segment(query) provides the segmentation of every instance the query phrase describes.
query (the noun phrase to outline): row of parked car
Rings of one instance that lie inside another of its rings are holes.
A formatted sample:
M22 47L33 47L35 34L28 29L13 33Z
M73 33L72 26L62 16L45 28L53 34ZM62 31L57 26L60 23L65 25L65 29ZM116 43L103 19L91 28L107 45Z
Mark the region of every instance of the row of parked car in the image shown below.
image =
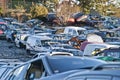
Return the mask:
M107 63L101 60L89 58L87 57L67 56L41 56L38 58L32 59L26 62L21 63L19 62L15 63L17 62L7 63L1 64L1 72L0 79L3 80L87 80L85 79L90 80L88 79L95 80L119 80L120 78L120 72L119 67L120 69L120 64L118 63ZM18 63L20 64L17 64Z
M0 63L1 72L0 77L1 80L120 80L120 59L119 34L119 30L99 30L94 28L88 27L78 27L74 26L58 27L48 28L42 25L37 24L31 27L25 23L12 22L10 23L9 24L3 21L0 25L1 25L4 25L8 28L3 28L3 26L0 26L2 28L4 29L4 36L4 37L7 41L12 42L19 48L24 48L29 55L33 55L34 56L30 60L25 62L17 61L15 60L11 61L12 59L7 61L5 60L1 60ZM75 46L79 46L80 47L75 47Z

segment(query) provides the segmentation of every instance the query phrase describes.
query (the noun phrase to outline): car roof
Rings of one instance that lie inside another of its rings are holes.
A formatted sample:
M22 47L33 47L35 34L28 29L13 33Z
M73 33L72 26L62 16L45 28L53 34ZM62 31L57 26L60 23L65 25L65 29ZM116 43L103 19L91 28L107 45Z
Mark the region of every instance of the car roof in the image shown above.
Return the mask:
M29 37L34 38L36 38L42 40L51 40L53 39L47 36L43 36L33 35Z
M73 56L73 54L68 52L53 52L49 55L53 56L56 55L54 56L59 55L63 55L66 56L64 55Z
M78 30L87 30L85 28L73 26L66 26L68 27L64 27L66 28Z

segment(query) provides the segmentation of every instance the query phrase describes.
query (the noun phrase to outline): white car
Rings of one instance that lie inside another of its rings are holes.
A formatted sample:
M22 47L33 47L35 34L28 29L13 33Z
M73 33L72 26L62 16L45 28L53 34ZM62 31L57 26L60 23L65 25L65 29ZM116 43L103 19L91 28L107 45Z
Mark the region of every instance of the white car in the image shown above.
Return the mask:
M26 42L26 49L27 53L31 54L35 54L35 52L38 52L49 51L50 49L49 41L50 43L52 40L52 38L47 36L42 36L32 35L34 36L29 36Z
M26 41L29 35L30 37L31 33L30 34L29 30L24 31L22 30L20 31L16 34L15 41L15 45L20 48L25 48L26 46Z
M92 53L96 50L105 48L118 47L120 46L116 45L112 45L104 43L90 43L92 44L87 44L84 50L83 55L88 56L90 56L95 53Z
M59 56L57 55L62 56L75 56L71 53L67 52L60 52L56 51L58 52L54 51L56 52L46 52L38 53L33 56L33 58L36 58L44 55L55 56Z
M62 33L67 34L70 36L79 36L85 38L86 36L84 33L84 32L86 29L81 27L69 26L67 27L65 27L64 32Z

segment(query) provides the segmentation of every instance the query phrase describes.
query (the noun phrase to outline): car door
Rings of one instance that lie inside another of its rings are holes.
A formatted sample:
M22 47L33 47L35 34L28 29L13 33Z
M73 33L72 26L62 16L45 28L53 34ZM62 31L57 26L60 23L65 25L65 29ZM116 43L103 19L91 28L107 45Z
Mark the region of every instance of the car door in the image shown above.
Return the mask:
M42 59L40 58L41 59L34 60L30 62L26 63L15 68L5 79L0 79L3 80L37 80L41 78L42 77L48 76L47 75L47 71L45 69Z
M8 76L7 75L5 79L2 80L26 80L24 79L24 75L25 75L28 68L29 68L29 64L24 64L26 65L23 65L14 69L13 72L12 70Z

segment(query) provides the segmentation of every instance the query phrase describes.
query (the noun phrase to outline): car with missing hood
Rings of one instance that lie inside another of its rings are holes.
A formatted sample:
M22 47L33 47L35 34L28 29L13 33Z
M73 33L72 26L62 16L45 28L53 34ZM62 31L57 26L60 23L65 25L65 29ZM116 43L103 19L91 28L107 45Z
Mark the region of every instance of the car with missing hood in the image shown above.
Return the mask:
M26 50L28 54L35 54L39 52L48 51L50 51L50 47L49 42L53 41L52 40L52 38L47 36L31 35L33 36L29 36L26 42Z

